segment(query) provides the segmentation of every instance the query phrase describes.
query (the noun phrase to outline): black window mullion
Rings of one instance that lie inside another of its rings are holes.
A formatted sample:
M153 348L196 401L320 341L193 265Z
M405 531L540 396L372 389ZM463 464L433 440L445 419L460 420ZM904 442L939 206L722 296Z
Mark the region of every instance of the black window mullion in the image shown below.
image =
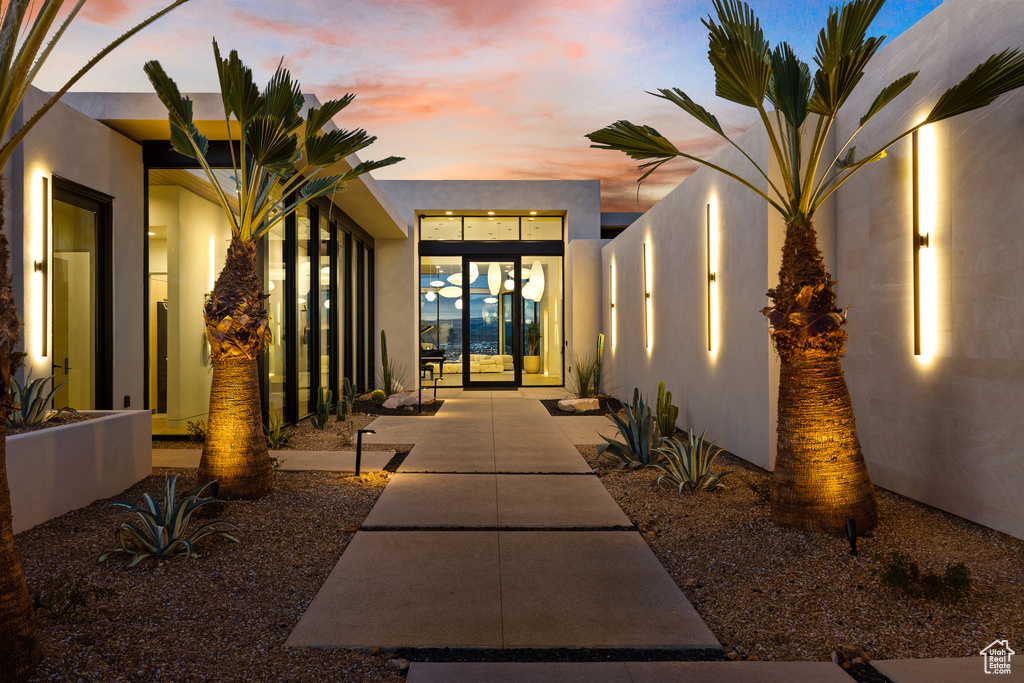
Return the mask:
M344 238L345 242L344 277L345 286L344 299L344 333L345 337L344 352L344 374L352 383L356 384L354 357L356 347L354 333L354 300L353 273L353 261L354 255L352 234L347 232Z
M356 367L358 386L364 391L371 389L371 383L367 381L366 364L366 349L367 343L365 313L365 246L359 241L356 251Z
M296 217L293 213L285 218L285 241L284 245L285 281L285 339L286 343L285 356L286 373L285 392L285 413L287 422L296 423L299 415L298 396L298 350L297 343L300 338L298 334L296 302L298 297L297 240L297 224Z
M328 336L328 344L330 352L329 365L329 383L337 398L341 398L342 389L340 376L341 360L337 340L340 334L339 321L340 323L339 309L342 305L340 301L337 283L337 275L339 266L337 257L338 239L338 227L337 222L333 221L329 225L329 233L328 258L330 273L330 279L328 295L331 306L328 312L329 327Z

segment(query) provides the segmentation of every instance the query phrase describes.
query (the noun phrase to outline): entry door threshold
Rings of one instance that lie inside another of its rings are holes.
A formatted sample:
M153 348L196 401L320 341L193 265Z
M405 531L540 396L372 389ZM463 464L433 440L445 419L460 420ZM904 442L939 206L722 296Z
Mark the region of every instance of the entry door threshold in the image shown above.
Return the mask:
M471 387L464 387L462 391L518 391L518 387L512 386L475 386Z

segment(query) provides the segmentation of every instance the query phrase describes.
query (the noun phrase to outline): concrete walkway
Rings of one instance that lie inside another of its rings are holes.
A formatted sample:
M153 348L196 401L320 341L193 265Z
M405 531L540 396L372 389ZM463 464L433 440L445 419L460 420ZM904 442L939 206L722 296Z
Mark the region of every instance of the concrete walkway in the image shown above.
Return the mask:
M412 418L426 421L411 451L288 640L288 646L366 647L551 648L721 648L718 642L583 459L561 422L583 418L553 418L537 400L539 389L520 392L449 392L443 407L433 418ZM593 441L596 426L584 434Z

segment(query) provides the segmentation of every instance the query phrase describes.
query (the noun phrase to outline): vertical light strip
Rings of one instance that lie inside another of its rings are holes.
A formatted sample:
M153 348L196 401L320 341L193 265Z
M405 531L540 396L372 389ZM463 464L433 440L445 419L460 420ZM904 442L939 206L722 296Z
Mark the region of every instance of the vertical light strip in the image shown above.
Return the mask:
M713 200L706 205L706 239L707 259L706 268L707 290L707 348L712 354L716 353L718 344L718 285L717 276L718 242L717 208Z
M48 354L48 312L49 296L48 285L49 239L49 179L44 175L41 179L41 259L34 264L34 270L40 272L42 276L40 310L41 315L40 322L40 356L45 358Z
M935 135L933 126L926 126L912 133L913 215L912 252L913 258L914 351L914 355L927 359L934 355L936 327L936 291L934 250L931 241L937 222L937 159Z
M644 291L645 289L645 336L646 348L650 350L653 344L652 340L653 336L652 277L651 256L647 241L643 242Z
M609 296L610 302L610 346L614 351L616 340L616 287L614 261L609 266L609 284L610 292Z

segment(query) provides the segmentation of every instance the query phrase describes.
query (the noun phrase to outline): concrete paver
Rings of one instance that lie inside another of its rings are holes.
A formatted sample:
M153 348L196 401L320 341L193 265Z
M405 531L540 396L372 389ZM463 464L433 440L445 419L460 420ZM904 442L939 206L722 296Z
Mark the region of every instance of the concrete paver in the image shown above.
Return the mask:
M278 458L281 462L280 470L285 471L311 471L354 472L356 455L354 451L270 451L270 456ZM198 449L153 449L153 467L170 468L199 468L202 451ZM360 472L370 472L381 471L395 455L394 451L364 451L360 463Z
M498 559L498 533L493 531L462 531L458 532L414 531L359 532L355 536L286 642L286 646L341 647L439 647L502 648L501 599Z
M498 509L495 478L495 474L467 474L401 473L395 475L388 484L363 523L364 527L390 526L395 527L496 527L498 523Z
M849 683L854 680L839 667L829 662L652 662L520 663L443 663L413 662L409 670L408 683L524 683L696 683Z
M894 660L873 660L871 664L895 683L988 683L994 680L1018 683L1024 682L1024 659L1020 665L1015 661L1016 657L1011 657L1011 673L993 676L984 672L984 660L980 655L975 657L910 659Z
M606 443L601 437L602 435L614 439L618 434L618 430L612 421L603 416L565 416L552 419L573 444L584 445L594 445Z
M500 533L501 578L505 648L721 648L719 643L637 532L542 531Z
M428 416L379 416L365 428L375 430L376 434L363 434L363 443L370 444L415 444L432 417Z
M496 475L498 523L499 527L560 527L567 528L633 526L630 521L596 476L590 475Z

